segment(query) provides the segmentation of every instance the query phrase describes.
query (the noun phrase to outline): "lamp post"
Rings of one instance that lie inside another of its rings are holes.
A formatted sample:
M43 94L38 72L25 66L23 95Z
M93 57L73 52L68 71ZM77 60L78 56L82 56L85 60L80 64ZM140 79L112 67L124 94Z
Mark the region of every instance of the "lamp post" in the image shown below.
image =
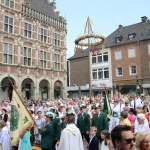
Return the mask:
M140 95L140 91L141 93L140 88L140 84L138 79L137 78L136 85L136 94L139 95Z

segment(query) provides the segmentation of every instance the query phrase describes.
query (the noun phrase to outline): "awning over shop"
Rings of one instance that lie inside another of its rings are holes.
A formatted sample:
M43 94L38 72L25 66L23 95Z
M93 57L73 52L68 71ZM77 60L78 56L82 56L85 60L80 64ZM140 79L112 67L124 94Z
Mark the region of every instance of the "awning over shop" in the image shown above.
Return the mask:
M142 87L145 88L150 88L150 84L142 84Z

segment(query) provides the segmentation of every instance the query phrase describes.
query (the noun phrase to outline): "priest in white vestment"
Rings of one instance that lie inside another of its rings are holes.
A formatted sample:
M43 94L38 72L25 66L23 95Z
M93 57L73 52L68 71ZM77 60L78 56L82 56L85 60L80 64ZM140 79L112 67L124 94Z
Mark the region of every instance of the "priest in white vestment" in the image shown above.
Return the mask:
M79 130L76 126L74 122L75 122L75 117L74 113L68 112L67 116L68 120L68 123L65 129L62 131L60 139L60 142L58 146L57 150L84 150L82 138L81 134Z

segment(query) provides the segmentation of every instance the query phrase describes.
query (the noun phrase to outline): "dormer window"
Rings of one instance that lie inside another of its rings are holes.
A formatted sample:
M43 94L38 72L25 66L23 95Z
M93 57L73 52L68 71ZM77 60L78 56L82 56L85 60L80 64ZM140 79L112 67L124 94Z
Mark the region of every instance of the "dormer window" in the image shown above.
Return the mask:
M115 40L116 43L120 43L122 41L123 37L121 36L117 36L115 39Z
M133 40L135 38L136 34L137 33L130 33L132 34L128 34L128 38L129 40Z

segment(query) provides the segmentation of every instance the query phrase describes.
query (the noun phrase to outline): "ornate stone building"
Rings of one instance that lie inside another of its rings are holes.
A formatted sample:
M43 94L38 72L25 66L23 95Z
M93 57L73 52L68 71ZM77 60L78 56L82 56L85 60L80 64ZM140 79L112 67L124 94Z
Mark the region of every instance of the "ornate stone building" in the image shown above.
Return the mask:
M54 0L0 0L0 87L0 99L8 98L11 90L10 81L15 85L25 98L30 99L30 98L51 99L59 97L65 97L66 93L66 40L66 21L64 17L60 16L58 11L56 11L56 4Z

